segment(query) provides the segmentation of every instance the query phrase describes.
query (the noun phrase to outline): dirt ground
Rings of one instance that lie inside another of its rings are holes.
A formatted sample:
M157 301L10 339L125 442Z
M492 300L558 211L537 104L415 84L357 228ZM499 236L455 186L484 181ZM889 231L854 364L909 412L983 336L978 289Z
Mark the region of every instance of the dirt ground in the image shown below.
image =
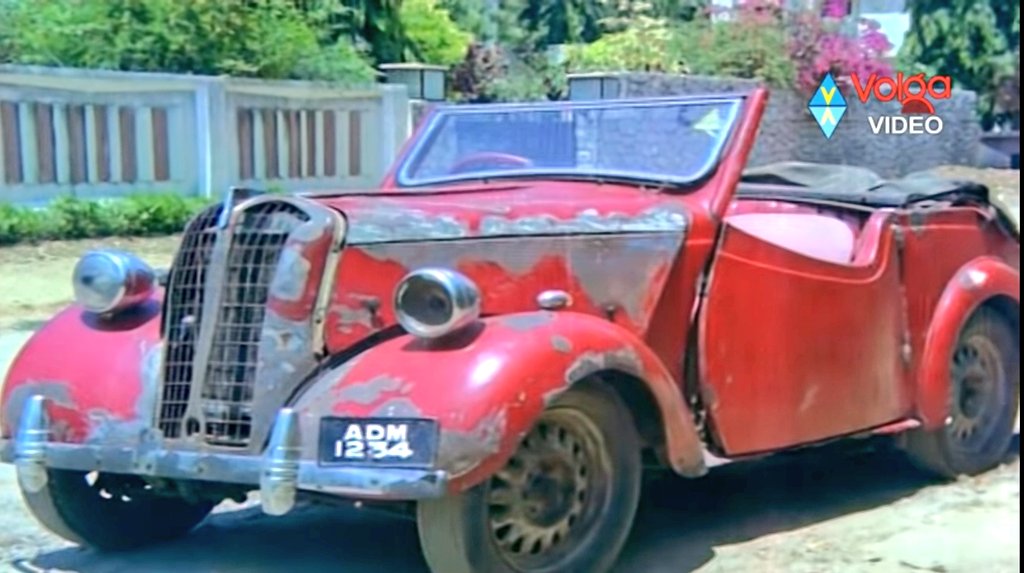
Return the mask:
M919 474L879 442L847 444L719 468L700 481L660 480L647 488L635 530L616 571L620 573L656 573L760 571L775 572L1009 572L1020 572L1020 471L1018 439L1004 466L980 477L939 484ZM199 573L319 571L425 573L412 522L346 507L305 506L285 517L272 519L251 506L224 506L187 539L146 550L111 556L77 548L40 528L22 506L11 466L0 466L0 571L93 573L190 571ZM0 370L3 375L15 352L46 317L70 299L69 277L75 257L97 245L116 245L138 252L155 265L168 265L176 238L67 242L0 249ZM1019 215L1019 172L949 168L947 174L984 180Z

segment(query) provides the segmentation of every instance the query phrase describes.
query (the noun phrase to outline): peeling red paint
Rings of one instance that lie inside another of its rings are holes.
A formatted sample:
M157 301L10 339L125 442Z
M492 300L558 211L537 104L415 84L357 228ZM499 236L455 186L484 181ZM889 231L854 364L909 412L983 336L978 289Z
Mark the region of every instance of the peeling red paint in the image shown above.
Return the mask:
M659 359L651 353L641 341L626 330L602 319L577 313L542 311L484 319L482 329L465 340L439 347L403 336L384 342L359 357L358 364L344 366L344 373L326 372L298 398L295 407L313 418L325 414L326 402L330 402L330 414L340 416L391 415L381 406L397 400L414 405L419 415L439 420L450 444L479 443L460 439L456 436L481 436L498 424L496 416L500 415L505 429L493 454L484 458L477 448L472 456L453 445L444 454L456 466L444 468L460 474L452 487L467 487L495 470L512 451L546 405L544 396L553 396L585 377L602 369L618 369L634 374L649 385L667 421L668 446L672 460L684 473L700 473L702 466L699 441L681 391ZM374 401L340 399L354 394L363 397L372 394ZM557 338L569 343L556 350L551 341ZM404 408L392 415L409 415ZM394 380L403 380L408 386L396 384Z
M9 371L0 396L3 405L2 436L10 439L21 405L17 401L36 393L53 398L49 413L55 425L64 428L60 439L70 442L82 442L106 425L138 422L147 426L150 420L139 420L138 404L148 391L151 397L155 388L145 388L159 382L157 377L146 379L147 365L151 350L160 344L159 312L142 314L105 324L102 329L89 327L91 320L80 307L71 306L57 315L31 338L18 354ZM59 347L59 360L54 354Z

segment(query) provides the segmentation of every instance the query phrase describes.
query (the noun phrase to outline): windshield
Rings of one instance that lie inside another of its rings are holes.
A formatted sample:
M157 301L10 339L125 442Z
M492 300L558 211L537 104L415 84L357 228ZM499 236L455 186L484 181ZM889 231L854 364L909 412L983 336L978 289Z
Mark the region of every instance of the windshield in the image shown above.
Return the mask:
M705 176L716 166L721 151L735 124L742 99L738 97L680 100L610 100L590 103L570 102L537 104L456 106L444 108L433 114L397 171L396 183L403 187L444 184L467 180L546 176L569 178L598 177L656 182L660 184L689 184Z

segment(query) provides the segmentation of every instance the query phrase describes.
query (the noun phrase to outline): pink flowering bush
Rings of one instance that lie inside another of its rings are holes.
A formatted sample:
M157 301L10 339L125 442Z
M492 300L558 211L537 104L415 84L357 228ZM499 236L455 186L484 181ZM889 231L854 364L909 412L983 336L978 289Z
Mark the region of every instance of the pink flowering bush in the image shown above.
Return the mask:
M830 72L841 85L853 72L861 77L892 71L885 57L891 45L875 21L847 22L845 0L827 0L821 12L787 11L782 0L743 0L731 8L711 6L702 18L680 23L646 17L635 17L624 30L606 35L593 43L574 46L569 51L569 67L574 71L658 71L704 75L718 75L760 79L768 84L812 92L825 74ZM858 24L852 30L847 24Z
M829 0L825 4L820 15L810 12L792 13L787 24L789 31L789 50L796 67L796 88L808 92L813 91L826 73L832 73L838 83L844 83L852 73L863 79L874 73L883 75L892 73L892 67L885 56L892 46L876 21L864 19L859 22L855 34L844 29L846 13L843 0Z

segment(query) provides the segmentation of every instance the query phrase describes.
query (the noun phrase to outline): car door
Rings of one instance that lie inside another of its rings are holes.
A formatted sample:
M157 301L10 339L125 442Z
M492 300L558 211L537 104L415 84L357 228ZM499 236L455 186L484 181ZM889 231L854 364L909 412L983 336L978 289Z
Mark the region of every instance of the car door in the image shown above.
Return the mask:
M899 257L890 213L879 211L844 239L841 229L829 237L841 220L820 214L803 217L764 212L748 218L726 217L722 238L714 258L699 322L699 363L703 398L719 445L729 455L751 454L818 441L882 425L904 417L911 406L904 355L905 333Z

